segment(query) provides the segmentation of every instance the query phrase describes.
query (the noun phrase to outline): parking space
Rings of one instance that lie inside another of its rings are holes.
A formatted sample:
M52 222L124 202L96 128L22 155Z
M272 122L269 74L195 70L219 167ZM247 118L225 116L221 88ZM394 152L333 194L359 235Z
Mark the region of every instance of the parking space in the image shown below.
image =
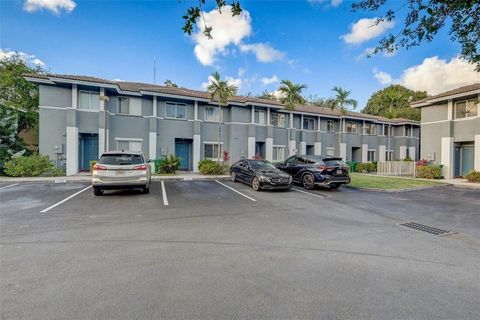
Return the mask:
M480 312L479 301L480 234L479 192L446 188L400 193L375 193L342 188L338 190L317 189L308 191L296 185L292 191L253 191L250 186L223 180L211 181L154 181L148 195L137 191L108 191L102 196L94 196L87 183L24 183L0 189L1 211L1 263L2 318L53 318L76 319L80 313L85 318L318 318L319 314L354 318L360 314L366 318L472 318ZM439 237L398 226L402 221L415 221L456 231L454 236Z

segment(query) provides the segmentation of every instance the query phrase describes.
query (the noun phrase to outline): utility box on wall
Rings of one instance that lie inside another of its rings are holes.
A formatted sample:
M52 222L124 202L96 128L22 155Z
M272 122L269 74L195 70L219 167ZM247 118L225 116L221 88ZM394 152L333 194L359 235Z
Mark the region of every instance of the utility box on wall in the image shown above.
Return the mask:
M54 145L53 148L54 153L56 154L60 154L64 153L63 151L64 147L63 149L63 144L57 144L59 145Z

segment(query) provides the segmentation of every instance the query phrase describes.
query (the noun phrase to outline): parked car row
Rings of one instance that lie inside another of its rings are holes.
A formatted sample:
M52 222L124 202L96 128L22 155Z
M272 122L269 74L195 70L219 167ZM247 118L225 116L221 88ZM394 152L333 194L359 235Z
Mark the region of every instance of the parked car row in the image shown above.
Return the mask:
M336 190L342 185L350 183L350 178L347 166L343 163L341 158L335 157L327 157L308 155L297 155L288 158L283 162L274 165L266 160L240 160L231 166L230 175L233 182L242 182L252 186L255 191L282 189L291 189L294 183L299 183L306 189L312 189L318 186L326 186ZM102 195L104 190L115 189L141 189L144 193L148 193L151 182L151 168L142 152L117 151L113 152L105 152L93 167L92 182L94 195Z

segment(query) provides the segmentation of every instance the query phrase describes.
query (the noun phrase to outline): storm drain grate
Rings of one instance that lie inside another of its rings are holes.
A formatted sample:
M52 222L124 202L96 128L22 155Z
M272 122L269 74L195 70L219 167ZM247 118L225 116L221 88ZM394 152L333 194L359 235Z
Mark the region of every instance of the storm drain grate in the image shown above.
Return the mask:
M441 229L426 225L414 222L408 222L404 223L400 223L400 225L406 227L410 228L429 233L434 235L438 235L440 236L450 234L454 232L452 232L447 230Z

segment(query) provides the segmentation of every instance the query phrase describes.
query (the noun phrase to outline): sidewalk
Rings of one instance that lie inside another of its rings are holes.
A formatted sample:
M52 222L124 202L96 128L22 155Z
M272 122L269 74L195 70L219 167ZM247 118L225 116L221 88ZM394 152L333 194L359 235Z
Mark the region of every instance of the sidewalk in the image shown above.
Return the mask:
M5 182L62 182L87 182L91 181L91 175L89 172L85 172L70 176L46 177L12 177L0 176L0 183ZM231 178L229 175L202 175L198 173L188 172L179 172L174 175L152 175L152 181L169 180L183 180L187 181L198 180L223 180Z

